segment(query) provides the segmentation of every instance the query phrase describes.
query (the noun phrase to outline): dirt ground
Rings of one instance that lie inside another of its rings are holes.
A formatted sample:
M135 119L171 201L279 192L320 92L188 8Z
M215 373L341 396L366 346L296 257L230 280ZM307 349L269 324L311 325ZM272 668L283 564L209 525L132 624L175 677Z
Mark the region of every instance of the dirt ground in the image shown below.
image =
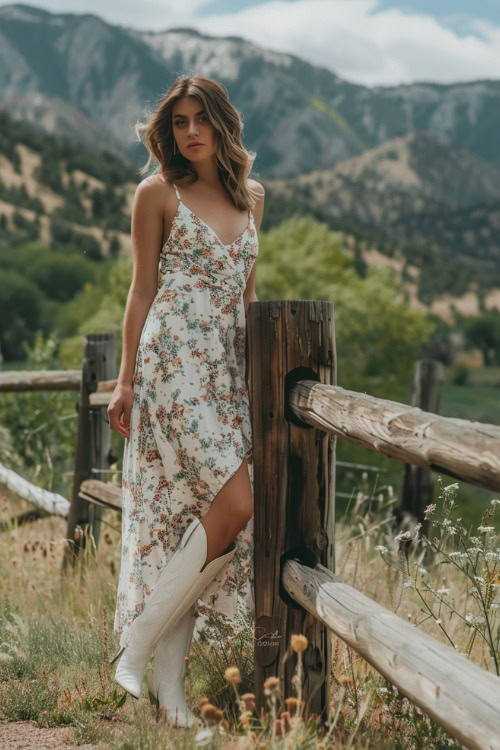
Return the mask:
M37 727L35 723L31 721L21 721L17 722L0 722L0 750L24 750L35 748L38 750L67 750L71 745L67 742L73 733L73 729L69 727L41 728ZM96 745L85 744L77 746L79 750L96 750Z

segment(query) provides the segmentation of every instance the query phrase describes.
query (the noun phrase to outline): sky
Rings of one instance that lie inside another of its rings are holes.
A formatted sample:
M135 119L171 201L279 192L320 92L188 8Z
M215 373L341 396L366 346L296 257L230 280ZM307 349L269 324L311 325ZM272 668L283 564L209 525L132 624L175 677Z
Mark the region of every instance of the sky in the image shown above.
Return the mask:
M238 36L266 48L295 55L333 72L348 81L369 86L425 82L449 83L482 79L500 79L500 0L139 0L40 0L31 4L53 12L94 13L110 23L145 30L162 30L179 27L189 27L214 36ZM12 4L0 0L0 5Z

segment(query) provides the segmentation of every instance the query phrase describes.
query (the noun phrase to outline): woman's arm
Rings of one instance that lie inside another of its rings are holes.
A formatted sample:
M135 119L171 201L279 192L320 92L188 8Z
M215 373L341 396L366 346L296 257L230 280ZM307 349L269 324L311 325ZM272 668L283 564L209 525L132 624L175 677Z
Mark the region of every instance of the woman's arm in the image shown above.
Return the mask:
M124 314L121 364L117 384L108 408L110 428L129 438L130 413L133 401L133 379L138 346L147 315L157 291L159 256L163 231L163 209L164 193L156 183L147 178L138 185L135 193L132 210L131 232L133 256L133 275L128 295Z

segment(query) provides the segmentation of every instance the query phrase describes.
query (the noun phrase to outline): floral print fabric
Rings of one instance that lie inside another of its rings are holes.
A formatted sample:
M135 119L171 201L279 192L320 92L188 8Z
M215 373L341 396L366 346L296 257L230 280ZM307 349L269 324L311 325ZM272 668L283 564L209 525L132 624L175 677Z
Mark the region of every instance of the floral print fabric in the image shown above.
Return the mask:
M245 340L246 326L243 293L258 252L258 240L251 210L246 229L232 244L224 245L210 227L184 205L174 184L179 203L168 239L160 253L159 287L144 324L137 352L133 384L134 396L130 425L130 438L125 440L122 481L122 556L116 603L114 630L123 643L127 628L143 608L161 571L173 554L191 520L202 517L209 509L213 499L247 457L251 485L253 490L252 435L246 381ZM253 517L236 538L236 552L231 561L200 597L199 614L217 613L233 620L241 603L253 611Z

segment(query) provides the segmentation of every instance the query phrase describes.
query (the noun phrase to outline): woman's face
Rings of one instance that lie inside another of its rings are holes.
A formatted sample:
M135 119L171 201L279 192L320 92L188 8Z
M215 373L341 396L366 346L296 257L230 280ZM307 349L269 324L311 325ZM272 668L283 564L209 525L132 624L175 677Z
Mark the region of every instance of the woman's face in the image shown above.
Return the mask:
M172 125L173 133L179 152L189 160L194 161L205 159L216 153L215 129L208 117L200 100L193 96L184 96L174 104L172 112ZM202 144L199 146L191 146L196 143Z

